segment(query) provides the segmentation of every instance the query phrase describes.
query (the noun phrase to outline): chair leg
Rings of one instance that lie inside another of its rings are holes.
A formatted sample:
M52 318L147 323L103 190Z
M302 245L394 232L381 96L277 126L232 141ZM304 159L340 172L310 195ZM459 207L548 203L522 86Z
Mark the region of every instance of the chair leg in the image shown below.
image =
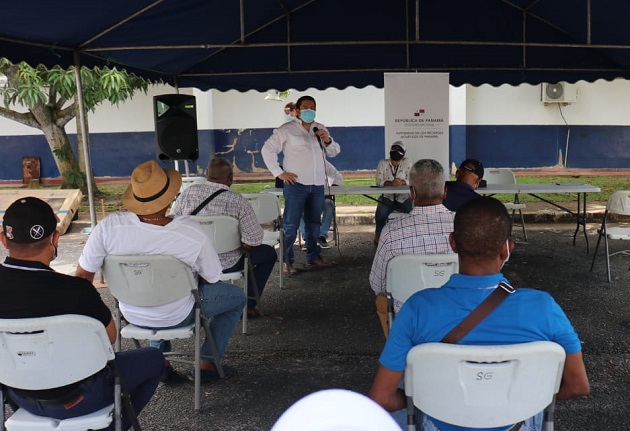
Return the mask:
M196 313L195 322L195 330L197 335L200 331L198 330L202 327L206 335L206 340L209 345L213 361L220 378L224 378L225 374L218 353L216 346L209 327L210 318L202 314L200 309L201 303L199 292L195 289L193 293L195 300ZM201 344L200 339L196 339L196 343L200 349ZM199 380L196 375L196 381ZM196 319L198 315L200 319Z
M604 241L606 257L606 262L607 278L609 283L611 282L610 261L608 238L607 234L605 232L604 237Z
M209 324L209 319L203 315L201 318L201 324L206 334L206 340L208 340L211 352L213 362L216 368L220 378L224 378L225 374L221 363L215 343L210 331Z
M200 327L201 323L201 315L199 303L195 303L195 314L194 355L194 411L200 411L201 394L200 396L201 372L200 367L201 357L200 353L201 347ZM206 330L206 335L207 339L213 348L212 352L216 363L217 354L211 334L208 326L208 330L204 324L204 330Z
M116 319L115 323L117 332L117 336L114 345L114 351L116 352L120 352L121 350L121 335L122 315L120 310L118 301L116 299L115 310L115 319Z
M555 411L555 395L554 398L550 404L543 412L543 422L542 426L541 431L554 431Z
M413 401L412 397L406 397L407 403L407 430L410 431L416 431L417 424L416 423L416 411L414 403L413 405Z
M0 431L5 431L5 424L4 426L5 420L6 410L4 394L4 386L0 385Z
M115 426L115 431L122 430L122 420L123 410L127 417L130 421L133 429L136 431L142 431L138 421L136 413L131 402L129 393L126 391L124 382L120 376L120 372L115 361L115 360L109 362L109 366L114 376L114 387L115 395L114 404Z
M280 262L279 271L279 284L281 291L283 288L283 279L284 275L283 274L284 252L284 237L283 232L280 233L279 248L279 264Z
M243 283L244 283L243 287L245 294L246 298L248 298L249 271L248 264L249 266L249 260L247 254L245 254L244 261L244 276ZM247 335L247 299L242 313L242 333Z
M257 284L256 279L254 275L254 268L252 264L251 265L251 260L248 259L246 263L247 263L248 277L251 277L252 282L253 286L254 294L253 300L254 298L257 302L260 313L263 315L262 309L260 305L261 300L260 291Z
M600 231L598 234L598 239L596 245L596 247L594 253L590 270L592 273L594 266L595 260L597 255L597 251L601 241L602 235L601 233L604 228L603 226L600 230Z
M521 223L524 239L527 243L528 239L524 220L523 211L521 210L519 210Z
M394 312L393 297L389 294L388 293L387 300L387 310L388 320L389 330L391 330L393 324L394 318Z

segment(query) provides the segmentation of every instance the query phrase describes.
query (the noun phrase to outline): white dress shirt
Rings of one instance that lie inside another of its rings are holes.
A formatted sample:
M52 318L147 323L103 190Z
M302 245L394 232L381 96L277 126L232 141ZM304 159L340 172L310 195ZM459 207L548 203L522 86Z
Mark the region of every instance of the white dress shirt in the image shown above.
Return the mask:
M316 126L319 130L327 130L323 124L315 122L311 123L311 128L307 131L298 120L286 123L274 130L272 136L266 141L261 150L262 157L269 171L276 177L285 172L290 172L298 175L297 182L304 185L324 185L326 180L325 157L334 157L340 153L340 145L331 138L330 145L320 144L313 130ZM278 155L281 151L284 157L282 169L278 161Z

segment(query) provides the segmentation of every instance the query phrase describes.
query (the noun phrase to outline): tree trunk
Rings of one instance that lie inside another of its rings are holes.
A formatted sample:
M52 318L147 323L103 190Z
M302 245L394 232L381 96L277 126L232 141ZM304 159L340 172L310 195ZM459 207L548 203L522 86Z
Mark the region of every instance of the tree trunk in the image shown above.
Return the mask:
M47 124L42 124L42 130L45 136L51 150L61 177L61 188L81 188L83 190L86 186L78 165L77 160L72 149L67 135L64 128L52 123Z

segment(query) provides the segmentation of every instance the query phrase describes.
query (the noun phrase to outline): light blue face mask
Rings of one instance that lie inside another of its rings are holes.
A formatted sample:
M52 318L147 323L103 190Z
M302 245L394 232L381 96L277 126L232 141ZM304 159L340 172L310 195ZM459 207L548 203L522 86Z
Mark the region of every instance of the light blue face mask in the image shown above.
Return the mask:
M312 123L315 119L316 115L316 111L309 109L302 109L304 110L300 110L300 118L303 122L308 123Z
M288 122L293 121L296 119L295 117L289 114L286 114L285 117L286 117L285 120L286 121Z

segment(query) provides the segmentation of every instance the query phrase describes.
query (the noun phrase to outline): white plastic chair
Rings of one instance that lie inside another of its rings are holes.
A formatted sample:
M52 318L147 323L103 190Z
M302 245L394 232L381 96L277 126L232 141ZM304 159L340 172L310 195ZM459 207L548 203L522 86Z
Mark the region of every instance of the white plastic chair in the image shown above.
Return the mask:
M6 420L6 428L10 431L82 431L90 429L102 429L108 427L115 417L116 430L121 430L121 398L122 390L120 378L114 359L114 353L103 324L95 319L81 315L62 315L49 317L22 319L0 319L0 429L4 429L4 397L3 386L27 390L45 390L64 386L80 381L93 375L109 365L115 377L115 403L100 410L84 416L62 420L34 415L20 408ZM125 408L135 421L135 414L129 403Z
M593 271L595 260L597 255L597 251L602 238L604 238L606 261L607 278L609 283L611 282L610 263L610 257L619 254L626 255L630 255L630 250L628 249L610 253L608 240L630 240L630 225L618 223L608 223L608 218L609 214L615 214L627 216L630 215L630 190L614 191L609 197L603 219L601 227L598 231L598 238L590 270Z
M105 257L103 271L108 284L109 291L116 300L115 319L120 334L115 344L116 351L120 351L120 337L136 340L169 340L194 338L194 349L193 360L186 359L190 354L179 352L168 352L164 354L172 361L193 365L195 374L194 408L199 411L201 397L200 382L201 345L200 334L202 327L210 346L213 360L219 375L223 379L224 374L212 335L209 328L209 318L203 315L197 281L188 265L171 256L161 255L130 255L118 256L110 255ZM142 328L132 324L121 327L122 316L117 302L142 307L151 307L168 304L193 294L195 301L195 323L175 329L152 329Z
M387 263L386 287L388 302L388 321L391 328L395 314L406 300L415 293L423 289L440 287L446 283L451 275L458 272L458 255L454 253L432 254L423 255L417 254L396 256Z
M235 218L230 216L220 215L199 215L190 217L199 223L210 238L217 253L220 254L238 249L242 246L241 239L240 222ZM247 295L247 288L250 276L253 278L255 298L259 303L260 297L258 289L255 285L255 279L253 275L248 253L244 251L244 263L243 270L224 273L220 276L222 281L234 282L242 280L244 289ZM242 326L242 330L243 334L247 333L247 305L243 309Z
M510 169L504 168L486 168L483 179L489 184L517 184L515 174ZM503 203L508 211L512 211L512 217L514 220L515 212L519 212L520 219L524 240L527 241L527 235L524 220L523 211L526 207L526 204L520 202L519 194L514 194L514 202L505 202Z
M412 424L408 429L415 430L415 408L436 419L454 425L475 428L488 428L509 426L531 417L548 408L552 408L560 386L566 353L558 344L546 340L521 344L497 346L475 346L440 343L429 343L416 346L408 353L404 380L407 399L407 414ZM546 415L544 430L553 430L553 415Z
M262 225L272 224L272 230L265 229L264 232L263 244L265 244L279 249L278 253L279 259L279 285L281 290L283 287L283 261L285 245L284 242L284 232L282 222L282 216L279 198L272 194L263 192L252 194L243 194L252 207L256 215L258 222Z

